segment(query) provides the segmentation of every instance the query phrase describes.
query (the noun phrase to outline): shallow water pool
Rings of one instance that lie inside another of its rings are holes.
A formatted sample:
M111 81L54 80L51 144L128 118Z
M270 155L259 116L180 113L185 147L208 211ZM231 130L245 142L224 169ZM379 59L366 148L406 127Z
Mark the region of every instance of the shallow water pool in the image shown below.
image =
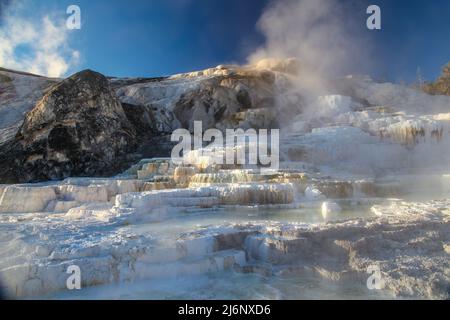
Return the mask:
M86 288L81 290L59 292L46 297L50 299L183 299L194 300L217 299L370 299L393 298L388 294L381 291L372 291L367 288L364 281L358 281L334 282L323 279L320 275L313 273L302 273L263 275L256 273L243 273L235 271L223 271L206 274L155 279ZM163 221L127 226L126 228L134 233L154 237L162 242L173 242L181 233L191 231L202 227L222 225L228 223L242 223L250 221L261 222L265 221L278 222L317 223L359 217L371 217L370 206L365 204L358 204L342 201L340 204L343 210L332 214L325 218L321 214L320 209L317 205L309 208L287 209L268 209L240 208L233 210L212 210L184 213L178 214L170 219Z

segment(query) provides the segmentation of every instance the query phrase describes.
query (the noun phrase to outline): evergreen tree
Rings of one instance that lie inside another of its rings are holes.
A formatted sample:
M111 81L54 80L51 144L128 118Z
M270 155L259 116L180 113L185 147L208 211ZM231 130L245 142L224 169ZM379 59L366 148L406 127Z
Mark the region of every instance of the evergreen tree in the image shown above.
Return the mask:
M424 91L430 94L437 95L449 95L450 97L450 63L449 61L442 69L442 73L440 77L434 82L427 83L422 87Z

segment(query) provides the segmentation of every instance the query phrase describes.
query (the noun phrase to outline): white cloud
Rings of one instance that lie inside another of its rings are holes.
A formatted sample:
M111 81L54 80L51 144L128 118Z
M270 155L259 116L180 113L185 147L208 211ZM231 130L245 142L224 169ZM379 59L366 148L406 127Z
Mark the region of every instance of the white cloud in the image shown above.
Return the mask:
M66 74L77 62L79 58L79 52L70 48L68 41L69 33L65 26L65 21L56 22L47 15L42 18L26 17L21 9L24 3L9 7L3 16L0 28L0 66L7 68L39 74L52 77L60 77Z

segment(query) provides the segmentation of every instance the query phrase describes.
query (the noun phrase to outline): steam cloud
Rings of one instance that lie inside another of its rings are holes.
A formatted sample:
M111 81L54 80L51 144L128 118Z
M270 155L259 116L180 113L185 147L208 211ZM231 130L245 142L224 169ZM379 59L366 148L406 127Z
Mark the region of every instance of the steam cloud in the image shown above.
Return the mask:
M51 77L58 77L62 76L72 67L76 64L79 58L79 52L70 48L68 41L69 31L66 29L64 20L59 21L52 19L50 13L41 18L34 20L25 17L24 11L31 2L25 1L13 1L8 5L2 7L0 19L0 66L12 69L34 73Z
M283 59L294 57L298 59L301 65L301 72L303 80L308 81L311 87L315 87L323 85L322 79L354 72L354 67L363 64L367 66L369 60L366 53L369 46L361 35L365 27L364 15L357 21L353 19L355 10L351 7L354 3L334 0L279 0L270 4L258 22L258 27L266 38L265 46L259 49L248 58L250 64L254 64L258 61L265 58L276 58Z

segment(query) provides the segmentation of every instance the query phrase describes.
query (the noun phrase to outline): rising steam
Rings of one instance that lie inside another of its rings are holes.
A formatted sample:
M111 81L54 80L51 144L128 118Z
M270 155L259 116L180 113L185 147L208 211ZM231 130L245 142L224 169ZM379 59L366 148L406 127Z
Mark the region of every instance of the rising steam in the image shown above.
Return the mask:
M301 79L312 87L320 87L324 84L323 79L355 72L355 66L368 63L367 53L368 45L361 35L365 27L364 15L354 17L355 10L350 2L345 3L334 0L280 0L270 4L258 22L258 27L265 36L266 40L264 47L260 48L248 57L249 63L255 64L262 59L269 58L284 59L294 57L298 59L301 65Z

